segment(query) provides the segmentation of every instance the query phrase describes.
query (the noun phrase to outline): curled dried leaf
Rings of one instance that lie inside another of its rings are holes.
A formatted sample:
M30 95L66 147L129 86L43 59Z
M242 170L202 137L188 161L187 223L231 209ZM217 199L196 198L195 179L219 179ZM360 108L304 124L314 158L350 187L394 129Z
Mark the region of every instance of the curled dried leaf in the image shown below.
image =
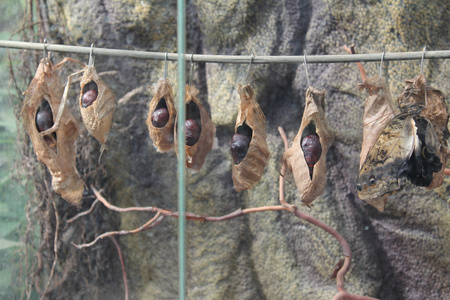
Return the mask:
M422 75L410 80L406 80L406 85L398 99L400 113L385 115L392 110L391 103L380 98L389 92L382 87L374 101L380 101L381 106L375 107L366 105L365 116L370 114L377 116L374 121L379 123L386 122L383 126L374 127L364 132L363 143L363 150L368 149L367 152L361 152L361 168L359 173L357 187L359 197L368 202L382 211L388 196L401 190L406 184L406 179L418 186L433 188L442 184L443 179L444 165L448 157L448 150L444 141L441 137L445 136L447 131L446 124L448 116L444 100L435 89L426 87L426 79ZM430 98L426 95L430 92Z
M363 131L363 140L360 155L360 168L361 168L370 149L372 148L381 132L392 119L394 116L394 105L389 88L384 79L379 77L377 74L375 76L366 78L363 83L356 86L360 90L366 89L369 94L369 96L365 99L363 121L364 128ZM383 196L383 197L366 200L367 202L381 211L384 211L384 206L387 201L387 196Z
M155 146L159 152L166 152L172 149L174 145L174 130L176 114L176 109L174 103L172 91L172 87L168 79L160 79L157 84L153 92L154 96L150 103L148 117L146 122L148 126L149 134Z
M236 121L235 130L235 134L232 139L231 144L231 150L233 158L232 175L233 182L235 189L239 192L251 188L261 179L270 154L266 140L266 120L263 112L254 98L254 93L250 85L239 86L238 91L241 100L240 109Z
M63 91L57 71L57 66L53 66L50 62L45 63L42 60L37 69L36 73L25 94L24 104L21 111L21 116L25 123L25 128L30 138L37 156L38 160L45 164L49 170L52 176L52 187L54 191L62 196L65 200L74 205L79 206L81 203L82 194L84 189L84 184L77 171L75 165L75 154L74 143L78 135L78 126L72 114L66 109L59 112L60 108ZM44 134L49 128L53 128L55 121L54 117L61 113L59 124L54 132Z
M186 143L185 147L186 155L186 167L197 171L201 169L206 159L207 154L211 151L213 144L215 132L215 127L206 110L202 105L197 98L198 90L193 86L186 85L186 120L185 124L186 132ZM174 140L176 154L178 154L177 149L176 129L174 132L175 139Z
M79 99L80 109L83 121L88 131L103 145L106 143L111 126L114 113L116 107L115 96L113 92L103 81L98 75L94 66L86 66L80 82L81 89Z
M325 91L318 90L313 87L309 87L306 93L306 103L299 131L295 137L292 146L287 150L283 156L283 160L288 170L292 173L303 204L309 206L323 191L326 185L326 154L332 141L332 137L326 124L325 115Z

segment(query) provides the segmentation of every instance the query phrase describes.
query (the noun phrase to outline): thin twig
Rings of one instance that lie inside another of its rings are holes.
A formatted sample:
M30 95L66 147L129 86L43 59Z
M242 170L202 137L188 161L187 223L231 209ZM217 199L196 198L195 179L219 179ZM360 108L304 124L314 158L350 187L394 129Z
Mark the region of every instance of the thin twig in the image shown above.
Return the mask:
M59 218L57 209L54 197L51 193L49 193L50 199L51 197L53 208L54 208L56 223L55 229L54 244L54 258L51 270L47 284L41 296L41 299L43 299L47 293L49 287L53 277L58 258L58 253L57 246L58 240L59 222ZM45 184L48 191L49 191L47 181L45 181Z
M357 65L359 69L361 74L362 80L363 82L366 78L366 73L364 67L361 62L356 62ZM354 45L351 45L350 48L345 45L344 47L343 45L343 49L349 53L350 54L356 54L354 47Z
M99 201L97 198L92 204L89 210L79 213L73 217L67 220L66 223L65 229L66 229L68 225L76 220L81 217L85 215L90 214L93 210L95 206Z
M119 258L121 264L123 277L125 294L125 300L128 300L129 298L128 293L128 289L127 276L124 262L122 252L120 246L116 240L113 236L110 236L110 238L113 242L117 250Z

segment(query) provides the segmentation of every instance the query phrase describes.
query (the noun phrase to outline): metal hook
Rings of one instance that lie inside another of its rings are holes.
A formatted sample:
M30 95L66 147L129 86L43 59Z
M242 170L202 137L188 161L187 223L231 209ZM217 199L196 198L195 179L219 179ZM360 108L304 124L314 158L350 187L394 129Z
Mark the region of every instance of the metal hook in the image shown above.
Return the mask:
M189 86L191 85L191 81L193 69L193 54L194 56L193 52L190 57L190 64L189 79Z
M163 80L164 79L166 79L168 64L167 57L168 59L168 52L165 52L164 68Z
M382 75L382 68L385 54L385 50L383 50L381 58L379 73L379 76L381 79Z
M246 80L245 80L249 85L249 80L251 73L251 69L253 60L255 56L253 52L252 51L250 58L250 62L249 67L247 73Z
M423 76L424 71L423 70L424 61L426 49L426 44L423 49L422 57L421 62L421 73Z
M43 70L45 73L45 65L47 65L47 48L46 50L47 44L47 40L48 39L44 38L43 45Z
M94 43L91 44L89 59L88 65L90 69L94 64L94 60L95 61L93 53L94 49Z
M307 81L308 87L308 89L311 85L310 86L310 81L308 72L307 63L306 54L304 54L304 61L305 73Z

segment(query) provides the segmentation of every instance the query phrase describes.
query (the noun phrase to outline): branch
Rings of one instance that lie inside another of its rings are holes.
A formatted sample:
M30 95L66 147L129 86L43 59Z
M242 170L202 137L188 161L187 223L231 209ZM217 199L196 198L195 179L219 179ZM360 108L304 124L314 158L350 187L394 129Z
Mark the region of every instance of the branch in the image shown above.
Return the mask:
M446 168L445 167L444 173L445 175L450 176L450 169Z
M356 62L357 65L360 71L362 79L363 82L366 78L367 77L366 74L365 70L361 62ZM354 45L351 45L350 48L345 45L344 47L343 45L343 49L349 53L350 54L356 54L355 47Z
M129 298L128 293L128 289L127 276L125 266L121 249L118 243L114 237L112 235L110 238L113 242L115 246L118 253L119 259L121 264L123 277L125 294L125 300L128 300Z

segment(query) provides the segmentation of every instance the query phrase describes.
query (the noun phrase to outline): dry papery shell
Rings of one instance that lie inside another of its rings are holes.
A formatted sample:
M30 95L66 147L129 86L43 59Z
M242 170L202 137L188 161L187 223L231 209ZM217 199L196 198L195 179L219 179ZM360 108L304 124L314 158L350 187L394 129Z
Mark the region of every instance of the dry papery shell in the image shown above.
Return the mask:
M79 101L80 109L83 121L87 129L103 146L106 142L110 129L114 112L116 107L115 96L113 92L103 81L98 75L94 66L85 66L84 73L80 81L81 90L80 92ZM96 97L86 105L83 101L83 95L90 91L94 91Z
M22 108L21 115L25 123L26 130L29 135L38 159L47 166L52 176L52 187L54 191L71 204L77 206L81 205L81 200L84 188L84 184L77 171L75 166L76 160L74 143L78 135L78 128L77 123L68 109L64 109L61 116L60 125L56 132L42 137L37 128L36 119L38 111L42 112L48 109L47 118L48 125L46 129L50 128L54 124L53 116L57 116L63 93L63 89L60 84L57 69L64 61L54 67L50 62L44 63L43 59L37 69L36 73L25 94L24 104ZM37 122L42 125L41 121Z
M325 91L320 91L313 87L309 87L306 93L306 103L299 131L293 141L293 145L284 153L283 160L288 170L292 173L303 204L309 207L314 200L322 193L326 185L326 156L329 146L332 141L332 137L326 124L325 115ZM320 157L313 167L312 171L309 169L301 144L304 137L317 134L321 149Z
M196 122L199 128L199 138L191 145L185 145L186 159L186 167L187 167L196 171L200 170L206 159L207 154L211 151L213 144L215 132L215 127L207 112L197 98L198 92L199 92L194 86L186 85L186 122L193 120ZM177 132L175 127L174 136L175 150L178 156L177 137Z
M246 139L249 138L248 151L242 155L245 155L242 160L237 161L235 155L233 154L232 178L235 189L238 192L251 188L261 179L270 154L266 139L266 119L264 114L255 99L253 90L249 85L239 86L238 91L241 100L240 109L236 120L235 133L242 136ZM232 154L234 139L235 135L232 142Z
M369 151L375 143L381 132L394 116L394 105L389 88L384 79L375 74L375 76L366 78L363 83L356 86L360 90L366 89L370 95L365 99L363 121L363 138L360 156L360 169L363 164ZM380 211L384 211L384 206L388 199L387 196L366 200L366 201Z
M174 103L172 89L169 79L160 79L152 91L154 96L150 102L148 116L146 123L148 126L149 134L155 146L159 152L166 152L172 149L174 145L174 129L176 116L177 112Z
M450 156L450 151L447 147L447 141L449 134L447 125L449 116L443 93L439 90L426 85L426 79L422 74L412 79L405 80L406 84L398 99L399 105L406 105L410 103L419 103L426 104L426 107L422 110L421 115L429 120L433 126L435 130L440 143L440 151L436 153L443 165L441 171L433 173L433 179L431 183L427 188L431 190L442 185L444 178L444 174L446 163Z

